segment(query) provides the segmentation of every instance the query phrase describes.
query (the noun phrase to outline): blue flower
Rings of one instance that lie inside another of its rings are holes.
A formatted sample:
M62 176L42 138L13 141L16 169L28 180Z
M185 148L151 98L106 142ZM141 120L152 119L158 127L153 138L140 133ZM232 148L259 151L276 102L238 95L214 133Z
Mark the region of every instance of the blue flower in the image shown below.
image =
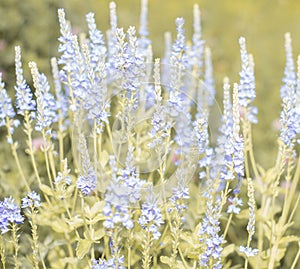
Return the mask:
M35 207L40 207L41 205L40 199L40 195L38 194L34 191L30 192L28 192L27 196L23 198L22 197L22 202L21 206L22 208Z
M259 250L257 249L253 249L250 247L240 246L238 250L242 253L246 255L247 257L251 257L256 256L259 252Z
M51 60L52 73L53 77L55 91L56 103L56 108L58 112L58 116L63 124L60 127L63 131L66 130L68 125L69 125L68 112L69 106L67 94L62 88L61 81L62 80L58 67L57 60L54 56Z
M197 4L194 5L193 14L194 19L193 24L193 30L194 30L192 39L193 43L191 49L190 55L189 56L191 63L191 64L194 68L197 67L196 72L196 74L197 78L201 77L203 69L203 64L204 44L205 43L202 38L201 19L199 7Z
M39 73L35 62L30 62L29 65L30 66L35 88L36 88L35 95L36 95L37 109L36 125L35 129L38 131L43 131L50 132L52 123L57 121L56 106L56 102L53 95L50 92L50 88L49 84L45 75Z
M19 46L15 46L15 58L16 80L16 84L15 88L16 92L16 104L17 110L19 114L24 115L24 112L34 111L36 107L36 103L33 99L33 95L23 76L23 72L21 60L21 50Z
M292 45L292 41L290 33L286 33L285 36L285 45L286 59L286 63L284 71L284 76L282 80L283 84L280 90L280 95L282 99L283 99L289 95L290 88L294 88L295 87L297 83L295 69L293 57Z
M218 197L214 206L213 203L211 194L211 190L208 190L208 196L206 212L201 224L201 228L199 230L198 234L200 243L204 244L204 252L199 255L199 261L200 265L206 268L209 264L213 264L212 268L217 269L222 268L221 258L221 254L223 250L222 244L223 242L223 235L219 236L220 228L220 224L219 220L220 216L219 210L220 206L220 199ZM211 186L207 187L211 189Z
M184 173L183 169L178 169L176 172L176 176L178 180L178 184L176 187L172 188L172 195L169 200L171 204L172 207L180 214L182 214L184 210L186 210L188 206L186 205L187 201L190 197L189 193L189 189L184 179L185 178L183 173ZM172 208L170 208L170 213L172 210Z
M137 172L136 174L135 168L131 166L130 162L130 158L127 158L126 165L126 169L117 169L115 158L111 158L110 162L113 172L112 178L110 183L106 191L104 199L106 203L103 209L103 214L108 217L103 224L107 229L111 229L120 224L127 229L132 229L134 224L131 218L131 207L137 205L137 203L141 198L141 191L145 181L139 179Z
M179 57L181 57L180 55L184 50L185 52L186 46L185 40L184 23L184 19L182 18L177 18L176 21L176 25L177 37L174 44L173 45L173 54Z
M14 199L11 197L7 197L9 198L4 198L4 201L0 201L0 227L2 234L7 232L9 229L9 225L10 223L14 223L18 224L23 223L24 219L25 218L21 215L21 211L18 205L14 203Z
M99 62L101 62L105 60L107 50L105 46L103 35L101 31L97 29L94 17L94 13L88 13L86 16L86 20L88 24L90 42L89 43L89 52L91 67L96 70L98 66Z
M91 260L92 264L92 269L124 269L126 268L121 265L124 263L124 256L121 256L118 260L114 257L106 261L104 259L94 260L96 259ZM117 260L118 262L118 268L117 265Z
M150 193L148 194L146 202L142 203L141 215L139 218L138 223L143 227L141 228L146 229L150 232L151 232L154 239L159 239L159 238L161 234L159 231L160 226L163 224L162 216L161 211L157 203L157 201L155 197L153 192L153 188L150 188Z
M299 127L299 114L297 113L296 106L296 102L295 93L296 95L295 87L290 80L284 87L284 93L282 101L282 110L280 115L280 119L282 126L280 130L280 140L287 149L292 150L296 141L296 136L299 131L298 129Z
M138 47L138 53L144 56L145 58L147 55L147 50L150 45L151 45L151 41L148 37L149 33L148 28L148 0L142 0L141 3L140 23L139 32L139 36L140 36L137 41Z
M227 213L239 214L241 209L240 206L244 205L243 204L242 200L240 198L236 197L230 197L229 196L228 201L231 204L228 207Z
M72 65L74 61L75 55L75 49L73 45L73 36L70 24L66 21L65 17L65 13L63 9L58 9L58 15L60 27L61 36L58 39L60 43L58 48L58 52L62 53L62 55L58 62L59 64L63 64L65 65L64 69L68 71L72 70L73 69Z
M96 188L97 184L97 176L95 171L91 163L87 147L85 138L84 138L83 134L80 134L79 141L79 151L81 155L81 167L82 171L80 175L77 180L76 184L78 189L86 196L89 194Z
M78 189L86 196L90 194L96 187L97 186L97 182L96 173L95 173L93 168L91 167L89 167L85 172L83 175L79 176L76 184Z
M72 181L70 177L71 176L63 176L63 173L62 172L58 172L57 176L54 180L55 185L56 184L60 184L58 183L62 182L63 178L65 180L65 184L69 186L70 185ZM68 171L69 173L69 170Z
M9 97L5 88L5 85L3 81L2 83L2 73L0 73L0 127L3 126L5 126L6 122L6 117L13 119L15 115L15 112L13 108L11 98ZM13 128L10 131L12 135L13 132Z
M212 106L214 106L213 105L215 101L215 90L213 74L213 68L211 56L211 52L209 48L207 46L205 49L205 62L204 83L203 88L204 86L204 92L205 96L204 97L206 100L205 105Z
M239 92L239 101L242 107L246 110L247 120L252 123L257 123L257 120L255 114L257 114L257 109L250 104L256 99L255 84L254 67L254 63L252 55L248 55L246 48L246 41L244 37L240 37L239 41L242 66L242 69L239 74L240 75Z

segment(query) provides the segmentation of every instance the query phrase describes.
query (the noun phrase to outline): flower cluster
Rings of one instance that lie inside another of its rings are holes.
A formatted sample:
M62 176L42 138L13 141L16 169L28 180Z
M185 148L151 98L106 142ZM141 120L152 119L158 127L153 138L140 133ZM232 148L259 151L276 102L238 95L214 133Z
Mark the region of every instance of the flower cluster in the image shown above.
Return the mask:
M124 263L124 258L123 256L116 260L116 258L112 258L107 261L99 259L99 260L92 259L92 269L125 269L125 267L121 265Z
M15 203L13 198L11 197L7 197L9 198L4 198L4 200L0 202L0 227L2 234L7 232L9 229L9 224L16 223L14 224L19 224L23 223L24 219L24 218L21 214L21 212L20 207L16 204Z
M90 159L85 139L83 135L81 133L79 140L80 145L79 146L79 152L81 153L82 163L82 172L77 181L77 187L85 196L89 194L96 188L97 182L97 176L95 171L90 161Z
M114 172L110 183L106 191L105 197L104 199L106 203L103 209L104 214L107 218L102 225L108 229L113 229L116 225L120 224L128 229L132 229L134 224L131 216L130 207L136 205L141 198L141 193L144 181L140 179L134 168L129 166L127 169L117 169L115 160L111 157L111 165Z
M5 126L7 119L7 118L12 119L14 118L15 114L14 107L13 109L11 98L9 97L5 88L5 85L3 81L2 83L2 73L0 73L0 127L3 126ZM14 131L14 130L13 126L11 126L10 130L9 130L12 135ZM14 122L15 127L17 127L19 122L15 121Z
M239 41L240 47L241 59L242 65L242 69L240 73L239 94L239 98L241 107L245 109L246 116L248 121L252 123L257 123L257 119L256 116L257 112L257 108L250 105L255 99L256 95L255 88L254 65L254 63L252 55L249 55L246 49L246 41L244 37L240 37Z
M15 88L16 94L16 106L18 110L18 113L22 115L27 111L27 112L34 111L36 107L36 103L33 99L33 95L26 81L23 76L23 72L21 60L21 49L18 45L15 48L15 58L16 80L16 84Z
M163 222L161 211L157 203L157 199L154 195L152 187L150 187L150 193L148 194L146 202L142 203L141 215L139 218L138 222L141 226L144 230L145 229L151 233L154 239L159 239L159 238L161 234L159 231L160 226L164 223Z
M34 191L30 192L29 192L26 197L23 198L22 201L21 207L24 208L29 208L34 207L36 208L41 206L41 204L40 195L38 194Z

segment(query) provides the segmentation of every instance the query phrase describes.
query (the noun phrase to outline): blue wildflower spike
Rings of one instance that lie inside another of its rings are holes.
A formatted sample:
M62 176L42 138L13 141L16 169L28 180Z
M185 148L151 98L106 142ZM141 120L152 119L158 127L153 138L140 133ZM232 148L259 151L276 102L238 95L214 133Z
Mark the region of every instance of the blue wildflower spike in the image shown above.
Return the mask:
M26 111L31 113L32 116L36 107L36 103L33 99L33 95L26 81L23 76L23 72L21 58L21 49L18 45L15 48L15 61L16 83L15 89L16 93L16 105L18 114L23 115L24 115Z
M252 106L252 102L256 99L255 85L254 66L253 56L248 54L246 47L246 40L244 37L240 37L239 39L242 68L239 74L240 75L239 92L239 101L242 109L243 108L249 122L254 124L258 122L256 117L257 111L256 107Z

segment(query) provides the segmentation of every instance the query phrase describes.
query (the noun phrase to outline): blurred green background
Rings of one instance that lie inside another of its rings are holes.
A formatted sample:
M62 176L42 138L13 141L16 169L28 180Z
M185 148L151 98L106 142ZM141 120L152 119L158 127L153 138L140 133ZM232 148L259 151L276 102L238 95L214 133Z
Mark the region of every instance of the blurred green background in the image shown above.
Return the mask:
M247 40L248 51L254 54L257 85L257 99L255 104L259 109L259 123L253 127L256 158L263 166L268 167L273 164L277 150L276 140L278 133L274 127L274 121L278 119L281 107L279 96L279 91L285 63L284 44L284 33L288 31L292 33L295 60L300 50L299 14L300 8L300 1L294 0L183 0L149 0L149 25L155 57L161 57L164 49L163 36L165 31L175 32L174 19L179 16L185 17L187 38L191 40L192 30L192 24L193 4L199 4L202 17L203 36L207 45L211 47L212 51L217 92L217 98L221 105L222 89L222 81L224 76L229 76L232 82L238 81L238 73L240 69L240 61L238 41L239 36L244 35ZM74 30L78 32L86 32L85 14L91 11L95 12L98 28L104 32L108 29L109 19L109 0L0 0L0 69L3 73L10 94L13 95L14 78L14 45L21 45L23 53L26 79L30 80L27 64L30 60L37 61L41 72L49 73L50 69L49 58L57 55L59 30L57 15L57 8L61 7L65 8L67 17L72 23ZM139 20L140 0L116 0L119 26L126 28L130 25L138 25Z

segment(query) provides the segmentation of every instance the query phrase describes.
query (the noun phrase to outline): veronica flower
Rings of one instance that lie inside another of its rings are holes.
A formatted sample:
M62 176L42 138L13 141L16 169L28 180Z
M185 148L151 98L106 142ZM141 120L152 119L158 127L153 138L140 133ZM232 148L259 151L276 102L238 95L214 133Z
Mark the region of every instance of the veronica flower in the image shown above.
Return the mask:
M96 259L91 260L92 264L92 269L125 269L125 267L121 265L124 263L124 256L122 256L118 259L114 257L106 261L104 259L94 260ZM117 265L118 263L118 267Z
M256 95L255 88L254 65L253 57L249 55L246 49L246 41L244 37L240 37L239 41L242 66L242 69L239 74L240 75L239 92L239 100L242 108L244 108L247 116L247 120L252 123L257 123L256 115L257 113L257 108L253 106L252 107L252 103L255 99Z
M20 209L18 205L14 203L14 199L11 197L7 197L9 198L4 198L4 201L0 201L0 227L2 234L7 232L9 229L9 224L14 223L18 224L23 223L24 219L24 218L21 214L21 213Z
M16 80L16 84L15 88L16 92L16 102L17 112L23 116L26 111L28 112L33 111L34 111L36 107L36 103L33 99L33 95L23 76L23 72L21 60L21 50L19 46L15 46L15 60ZM32 117L35 113L31 112Z
M151 40L148 37L149 33L148 28L148 0L142 0L141 3L140 22L139 32L139 36L140 36L137 41L138 45L138 52L145 57L146 57L148 48L151 44Z
M194 122L194 131L193 129L194 134L193 135L195 139L197 148L198 149L198 153L200 156L199 165L201 168L210 167L213 159L214 153L213 149L209 146L209 142L208 125L207 120L203 118L199 119ZM201 178L205 177L205 173L200 172L200 178Z
M113 172L112 178L108 187L107 188L104 199L105 201L105 205L103 209L103 213L107 218L102 225L108 229L112 229L119 224L128 229L132 229L134 224L131 218L131 207L136 206L137 202L141 199L141 191L145 181L140 180L136 172L134 167L129 163L129 159L126 160L126 169L117 169L116 162L114 158L110 158L110 162Z
M14 120L15 114L14 108L13 108L11 99L8 95L6 90L4 82L2 82L2 73L0 73L0 127L3 126L7 125L8 131L11 135L14 133L14 127L18 127L19 123L19 120ZM11 144L13 143L11 136L9 136L8 139L8 143ZM9 122L6 121L9 120Z
M107 65L109 76L109 82L112 78L113 81L115 78L113 68L115 59L114 59L116 54L118 50L118 42L117 23L116 2L110 2L109 6L110 10L110 28L108 32L107 31L108 47L108 61Z
M210 265L213 267L210 268L218 269L222 268L221 258L221 254L223 250L222 246L223 240L223 235L219 236L220 228L220 221L219 223L220 215L219 211L221 199L217 198L214 206L213 199L211 195L212 190L208 190L207 205L206 212L201 224L201 227L198 232L199 240L203 245L204 251L200 254L199 259L199 264L205 268ZM213 188L210 184L208 188Z
M50 88L49 84L45 75L39 73L35 62L30 62L29 65L30 66L34 84L34 86L36 89L35 93L37 102L37 112L36 125L35 129L38 131L42 131L51 132L51 126L53 122L57 121L56 106L56 102L53 95L50 92Z
M58 49L58 53L59 51L62 55L58 62L59 64L63 64L66 71L69 71L73 69L72 65L74 61L75 54L75 50L73 44L73 37L72 30L70 25L67 21L66 22L64 9L58 9L58 15L60 27L61 36L58 39L60 43Z
M127 53L129 57L128 56L127 63L128 67L125 73L125 78L126 82L123 88L127 91L131 92L131 94L135 93L139 89L141 84L141 80L144 76L143 72L141 72L141 70L145 70L144 58L140 53L139 55L137 40L136 35L136 31L135 27L129 27L128 31L127 31L129 43L128 49Z
M102 61L97 63L97 70L92 69L90 61L91 56L87 46L83 46L83 51L85 56L86 64L86 69L88 81L88 85L85 91L84 99L82 99L82 106L86 111L87 115L87 119L91 121L91 122L96 121L97 133L101 133L103 130L104 123L108 123L108 119L110 115L109 108L110 110L110 105L107 101L107 93L106 74L105 65Z
M69 120L67 119L69 106L67 96L65 92L63 90L61 84L61 80L57 63L57 60L54 56L51 60L52 74L54 83L56 102L56 108L58 111L59 116L58 116L62 121L64 130L66 129L69 123Z
M89 47L90 55L89 53L90 59L90 63L93 69L97 69L98 63L104 61L106 56L106 52L107 50L105 46L103 35L101 31L97 29L94 16L94 13L88 13L86 16L86 20L88 25L90 42L89 43Z
M280 119L282 127L280 130L280 140L287 149L292 150L295 142L297 133L299 130L298 126L299 126L298 120L299 120L296 106L299 101L294 97L297 95L296 86L296 75L294 69L294 62L292 57L292 53L291 38L289 32L285 36L286 63L285 72L284 70L283 86L281 87L282 109Z
M211 52L208 46L205 49L205 62L204 81L204 90L206 94L207 104L208 106L212 106L214 104L215 98L215 91L213 73L213 69L211 56Z
M142 203L141 215L139 218L138 222L141 226L144 230L145 229L151 233L154 239L159 239L159 238L161 234L159 231L160 226L163 224L162 216L161 211L157 203L157 200L153 192L153 188L150 188L150 192L147 197L146 202Z
M292 45L292 41L290 33L286 33L285 36L285 45L286 59L286 63L284 71L284 76L282 80L283 84L280 90L280 95L283 100L288 94L289 96L290 87L294 88L295 87L297 82L296 79L296 75L293 57Z
M240 110L239 103L240 105L239 90L240 90L237 84L235 82L233 90L233 113L232 111L233 117L233 133L232 140L234 152L233 153L233 160L234 170L238 176L239 182L239 184L244 175L244 142L242 137L241 137L239 133L240 127ZM235 189L235 193L239 192L239 186Z
M57 63L63 65L63 70L61 70L60 75L61 80L66 86L66 91L70 98L70 109L74 111L79 108L80 103L86 95L87 90L90 86L89 80L86 73L86 67L85 63L84 58L80 49L77 36L72 34L71 27L69 23L65 20L65 14L63 9L58 9L61 36L59 39L60 43L58 51L62 54Z
M78 178L76 184L78 189L86 196L89 194L96 188L97 184L97 176L95 171L91 164L85 138L82 134L80 134L79 143L79 151L81 155L81 158L82 172Z
M169 83L171 72L170 66L171 62L172 46L172 40L171 33L169 32L165 32L164 37L164 45L165 47L164 52L164 56L162 60L162 73L161 75L163 84L168 86L168 88L170 83Z
M172 126L172 124L168 118L168 114L166 109L165 108L162 104L161 88L160 77L160 63L159 59L155 59L154 70L154 79L155 89L154 89L156 105L155 106L155 111L153 114L151 121L152 128L149 133L149 134L152 139L153 140L149 143L149 147L152 148L163 147L165 143L164 144L165 139L169 137L170 135L170 130Z
M172 53L177 59L179 62L183 55L179 55L184 52L186 48L186 41L184 29L184 19L182 18L177 18L176 21L176 25L177 37L173 45L172 49Z
M250 247L240 246L238 249L240 252L244 254L248 257L252 257L256 256L259 252L259 250L258 249L254 249Z
M240 208L243 204L241 199L237 197L230 197L229 196L228 201L231 204L229 204L227 212L228 214L232 213L237 215L239 214L241 209Z
M2 83L2 73L0 73L0 126L4 126L5 125L6 117L13 119L15 115L15 112L13 108L11 98L9 97L5 88L5 85L3 81Z
M27 196L23 198L22 197L22 202L21 207L23 208L36 207L36 208L41 206L40 195L38 194L34 191L30 192L28 192Z
M295 141L297 132L297 117L295 105L295 93L293 85L288 84L285 88L286 89L285 96L282 101L282 109L280 117L280 119L282 126L280 130L280 135L279 139L287 149L292 150L294 146Z
M203 69L203 65L204 47L204 41L202 38L201 20L201 16L199 7L196 3L193 8L193 35L192 39L193 43L191 49L191 51L189 57L191 61L191 65L195 68L196 68L196 76L197 78L201 77Z
M178 169L176 172L176 176L178 180L178 184L177 186L172 188L172 195L169 200L174 209L180 214L182 214L185 209L186 211L187 207L186 203L189 198L190 198L189 189L184 179L183 170L184 169ZM171 208L170 211L172 210Z
M298 136L300 133L300 54L297 59L297 79L296 94L295 111L297 119L295 122L296 122L296 129ZM300 139L297 140L298 144L300 144Z
M108 62L109 71L110 77L111 75L114 80L122 79L122 75L123 69L127 69L129 66L127 65L128 59L127 48L128 50L128 44L126 41L126 36L124 32L123 28L119 28L115 30L115 36L116 40L114 44L114 52L115 53L110 56L111 57Z
M230 98L230 86L228 78L224 78L224 83L223 112L221 120L220 134L217 140L217 145L215 150L216 152L216 158L214 163L215 165L214 169L220 172L220 191L225 187L227 181L234 179L233 160L234 147L233 144L233 123L232 110L232 106Z

